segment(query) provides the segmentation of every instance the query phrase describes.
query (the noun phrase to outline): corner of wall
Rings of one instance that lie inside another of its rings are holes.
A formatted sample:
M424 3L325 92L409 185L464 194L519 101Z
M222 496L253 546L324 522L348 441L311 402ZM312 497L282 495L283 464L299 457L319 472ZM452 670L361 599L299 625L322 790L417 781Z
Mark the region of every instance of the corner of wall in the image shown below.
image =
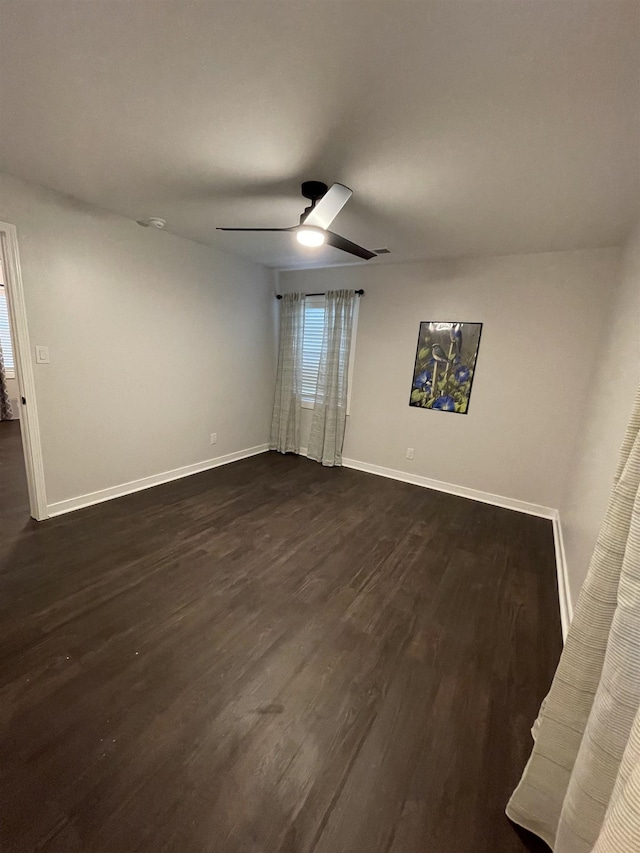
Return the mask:
M568 596L575 602L587 573L591 556L610 495L619 448L624 435L636 390L640 381L640 332L638 322L640 315L640 220L631 231L627 240L621 249L617 283L610 297L607 314L603 317L598 344L598 360L594 361L589 394L583 403L581 427L577 434L560 508L562 516L562 535L566 552L564 557ZM603 387L607 388L606 398L600 391Z

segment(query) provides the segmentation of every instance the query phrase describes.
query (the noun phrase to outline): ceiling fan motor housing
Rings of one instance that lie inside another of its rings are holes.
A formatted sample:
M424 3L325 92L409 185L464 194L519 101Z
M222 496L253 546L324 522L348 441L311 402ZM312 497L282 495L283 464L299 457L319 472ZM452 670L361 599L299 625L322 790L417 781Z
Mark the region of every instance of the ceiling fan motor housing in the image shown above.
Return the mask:
M315 203L327 193L328 187L325 183L317 181L307 181L302 183L301 187L302 195L308 199Z
M263 227L251 228L223 228L218 225L218 230L231 231L277 232L295 232L296 238L301 244L314 247L325 243L328 245L366 260L374 258L376 254L327 229L352 195L352 190L344 184L335 183L329 188L325 183L317 181L304 181L301 186L302 195L310 200L310 204L300 216L300 226L268 228Z

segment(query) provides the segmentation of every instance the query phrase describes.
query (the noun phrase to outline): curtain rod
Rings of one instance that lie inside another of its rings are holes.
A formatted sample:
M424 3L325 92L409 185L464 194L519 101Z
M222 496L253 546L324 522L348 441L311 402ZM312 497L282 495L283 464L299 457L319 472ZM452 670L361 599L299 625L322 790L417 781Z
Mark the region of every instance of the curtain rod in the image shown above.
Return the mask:
M363 296L365 293L364 289L358 289L354 291L357 296ZM326 295L325 292L320 292L318 293L310 293L304 295L306 296L317 296ZM279 300L283 298L282 294L277 294L276 297Z

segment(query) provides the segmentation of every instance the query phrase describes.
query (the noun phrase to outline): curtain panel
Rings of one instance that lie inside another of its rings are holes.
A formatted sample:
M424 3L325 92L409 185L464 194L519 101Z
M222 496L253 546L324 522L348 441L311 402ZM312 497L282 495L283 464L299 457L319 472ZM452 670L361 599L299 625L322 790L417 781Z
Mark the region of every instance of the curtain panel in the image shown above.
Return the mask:
M555 853L632 853L640 850L640 390L621 450L610 501L554 680L533 728L534 748L521 780L508 805L507 816L544 839Z
M325 320L316 394L307 456L327 466L342 465L342 451L344 440L348 392L348 369L352 337L353 319L356 295L353 290L327 291L325 298Z
M300 453L300 423L304 321L304 294L285 294L281 302L279 350L274 403L270 437L270 449L285 453L289 452Z
M6 381L6 376L3 353L1 343L0 346L0 421L13 420L13 412L8 393Z

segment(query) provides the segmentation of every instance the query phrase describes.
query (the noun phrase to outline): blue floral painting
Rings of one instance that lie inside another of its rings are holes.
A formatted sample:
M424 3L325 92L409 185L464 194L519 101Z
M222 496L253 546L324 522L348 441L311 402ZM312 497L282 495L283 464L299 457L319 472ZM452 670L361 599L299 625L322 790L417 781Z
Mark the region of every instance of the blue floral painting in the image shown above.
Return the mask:
M416 407L464 414L468 412L472 385L475 372L482 328L482 323L450 322L427 322L421 322L420 326L410 401L410 405Z

